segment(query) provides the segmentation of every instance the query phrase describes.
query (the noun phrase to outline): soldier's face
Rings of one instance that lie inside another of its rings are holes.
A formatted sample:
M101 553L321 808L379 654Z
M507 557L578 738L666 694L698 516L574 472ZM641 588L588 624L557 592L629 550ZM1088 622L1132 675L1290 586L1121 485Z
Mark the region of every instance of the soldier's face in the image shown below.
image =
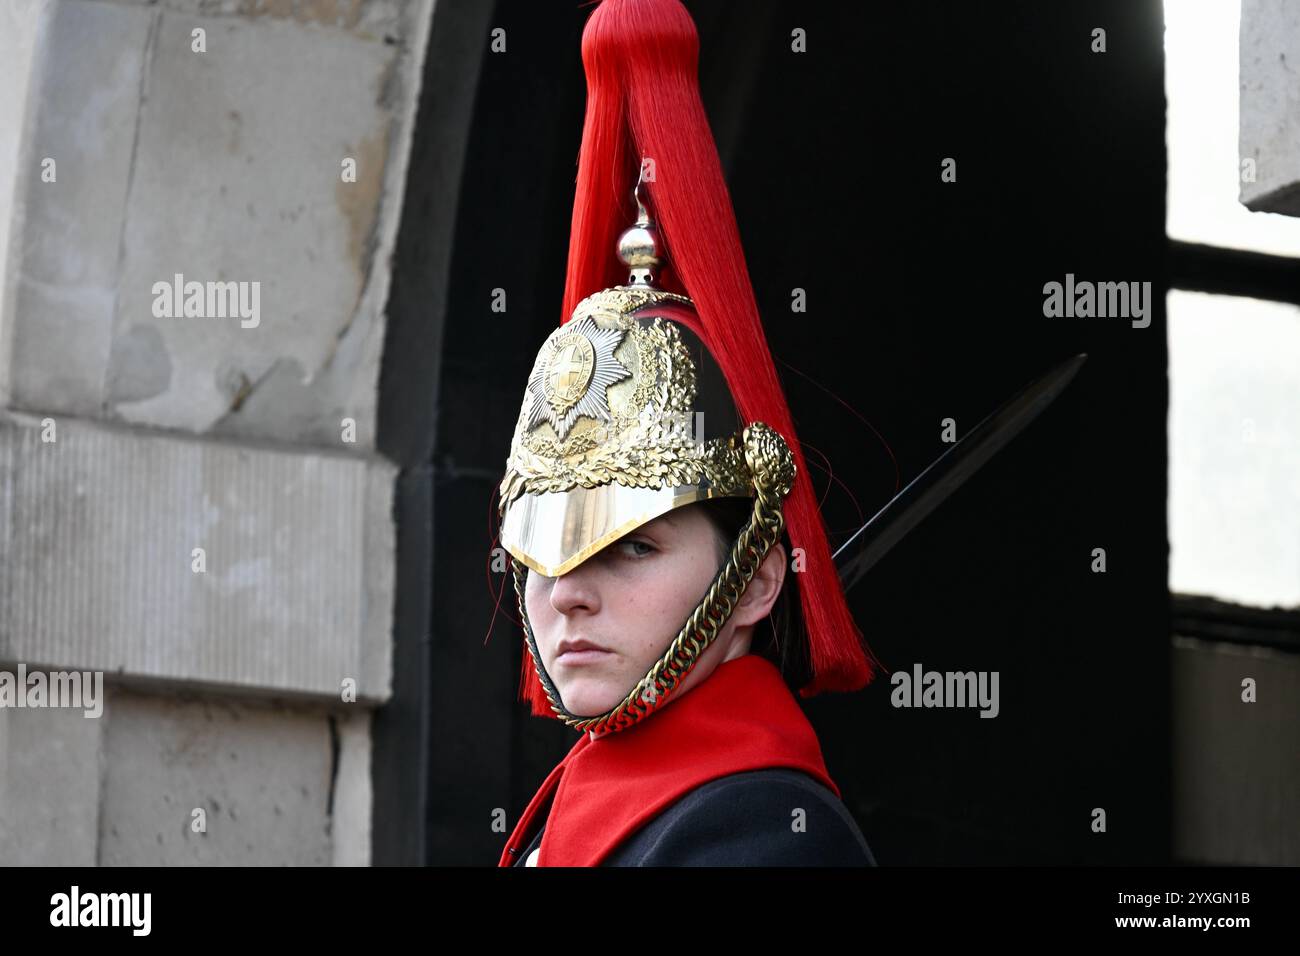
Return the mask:
M720 567L718 538L710 521L696 505L675 509L623 537L566 574L551 579L530 570L525 591L526 608L542 660L567 709L578 716L597 716L617 706L668 648L705 593ZM688 675L677 693L683 693L707 677L719 663L748 652L749 628L737 638L734 615ZM566 651L564 644L585 641L599 649Z

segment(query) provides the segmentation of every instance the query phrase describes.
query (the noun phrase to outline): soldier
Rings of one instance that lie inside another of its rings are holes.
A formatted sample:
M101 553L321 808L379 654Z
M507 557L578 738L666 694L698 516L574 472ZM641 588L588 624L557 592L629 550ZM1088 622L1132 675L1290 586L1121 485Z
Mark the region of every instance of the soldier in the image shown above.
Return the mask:
M534 796L501 854L501 866L874 865L874 859L825 766L817 736L794 696L865 687L876 671L844 599L798 441L758 316L733 212L697 87L698 36L679 0L604 0L590 18L582 39L588 89L562 324L544 341L529 378L500 492L500 542L509 554L527 651L521 689L534 714L558 717L582 735Z

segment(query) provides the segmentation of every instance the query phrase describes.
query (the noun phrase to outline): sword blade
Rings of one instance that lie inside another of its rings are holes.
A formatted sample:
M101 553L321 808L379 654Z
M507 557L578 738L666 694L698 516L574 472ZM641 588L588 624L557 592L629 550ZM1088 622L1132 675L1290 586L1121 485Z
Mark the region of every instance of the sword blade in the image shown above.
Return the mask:
M846 593L909 532L1030 423L1059 396L1087 359L1086 353L1080 353L1064 361L1030 384L986 417L970 432L941 455L863 525L834 554L842 587Z

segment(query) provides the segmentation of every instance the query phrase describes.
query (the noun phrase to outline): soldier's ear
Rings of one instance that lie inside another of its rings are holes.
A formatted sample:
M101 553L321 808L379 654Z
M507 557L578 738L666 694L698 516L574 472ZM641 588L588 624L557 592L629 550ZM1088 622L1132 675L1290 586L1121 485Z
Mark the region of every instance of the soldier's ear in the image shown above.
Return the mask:
M770 550L749 584L744 595L733 612L738 626L755 624L768 616L783 587L787 570L787 556L783 543L777 542Z

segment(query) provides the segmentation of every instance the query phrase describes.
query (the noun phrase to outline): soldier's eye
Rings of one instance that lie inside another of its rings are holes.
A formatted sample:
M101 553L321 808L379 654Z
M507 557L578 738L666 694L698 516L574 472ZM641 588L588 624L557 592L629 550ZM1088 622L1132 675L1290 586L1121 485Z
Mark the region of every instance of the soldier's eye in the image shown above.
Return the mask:
M647 542L642 540L628 540L618 542L617 546L623 554L629 557L640 558L654 552L656 548Z

